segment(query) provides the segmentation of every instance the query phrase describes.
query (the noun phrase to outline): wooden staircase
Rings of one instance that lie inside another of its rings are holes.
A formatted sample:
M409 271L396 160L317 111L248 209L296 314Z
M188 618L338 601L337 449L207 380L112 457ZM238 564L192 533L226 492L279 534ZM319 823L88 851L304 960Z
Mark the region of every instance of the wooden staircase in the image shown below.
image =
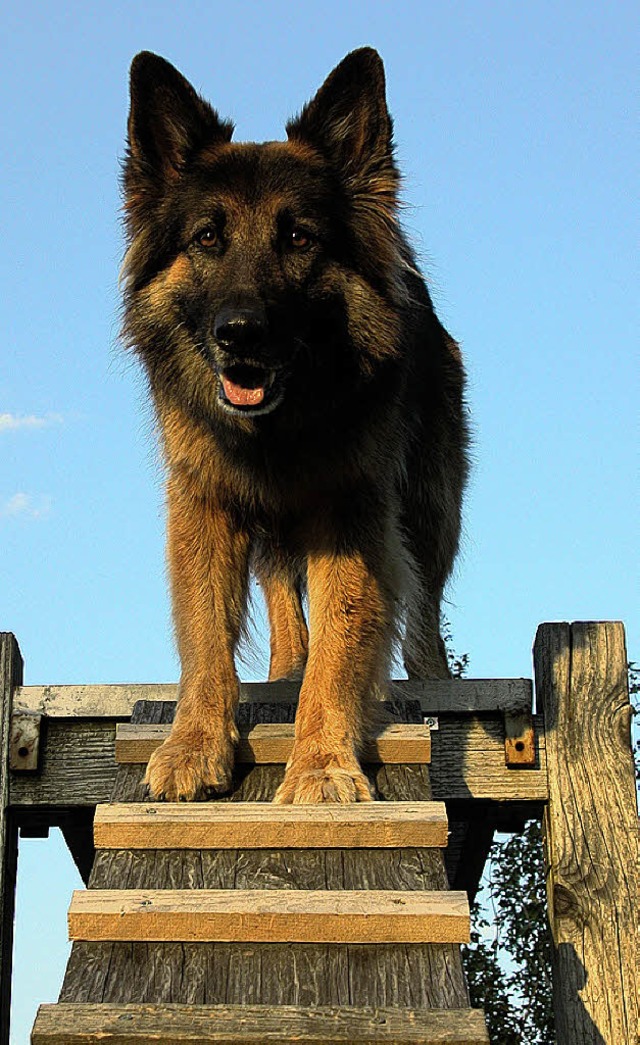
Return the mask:
M119 727L115 754L120 764L110 805L98 806L94 826L96 857L88 890L74 893L69 913L69 933L74 942L58 1005L41 1005L32 1034L32 1045L141 1045L181 1043L354 1043L488 1045L483 1013L470 1009L458 946L470 938L467 894L448 890L442 855L448 837L445 804L431 801L428 770L430 736L416 704L388 707L397 721L383 730L366 755L380 801L346 806L272 806L292 741L293 705L271 701L243 706L236 785L229 800L196 804L153 804L146 801L142 779L145 761L167 733L175 705L141 700L129 725Z

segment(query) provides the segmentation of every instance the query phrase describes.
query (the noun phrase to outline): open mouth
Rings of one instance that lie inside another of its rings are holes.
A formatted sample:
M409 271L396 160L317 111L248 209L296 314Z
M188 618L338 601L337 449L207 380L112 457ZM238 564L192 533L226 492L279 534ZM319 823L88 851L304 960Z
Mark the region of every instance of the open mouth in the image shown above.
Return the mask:
M251 364L243 363L227 367L218 371L220 382L219 399L224 408L230 413L254 414L270 412L279 402L281 397L281 391L277 382L277 371Z

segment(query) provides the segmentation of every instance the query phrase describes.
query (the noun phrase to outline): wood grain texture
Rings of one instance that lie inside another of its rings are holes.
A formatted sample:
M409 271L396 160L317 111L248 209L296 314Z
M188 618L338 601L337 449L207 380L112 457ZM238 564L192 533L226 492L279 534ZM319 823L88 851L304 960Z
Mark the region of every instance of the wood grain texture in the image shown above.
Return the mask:
M205 849L373 848L446 847L448 827L444 803L375 802L346 805L279 806L268 803L208 803L110 804L97 806L94 821L94 840L97 848L126 849Z
M549 796L545 825L549 911L554 939L554 1000L558 1045L600 1045L604 1042L620 1045L636 1045L638 1028L637 934L638 902L638 838L634 772L630 739L631 712L627 684L627 665L623 626L618 623L545 624L539 628L534 650L537 701L545 713Z
M469 910L466 894L457 892L412 892L368 889L358 891L269 889L163 889L152 890L95 889L74 892L68 914L69 936L72 940L94 940L203 942L420 943L464 943L469 941Z
M65 1004L40 1006L32 1036L32 1045L98 1045L101 1041L113 1045L149 1045L160 1042L226 1045L263 1042L269 1045L289 1045L294 1042L322 1045L447 1045L488 1045L489 1041L481 1013L468 1010L442 1010L422 1011L414 1009L309 1008L286 1006L129 1005L125 1006Z
M130 719L136 703L141 701L154 702L167 701L176 703L178 688L177 683L163 684L123 684L19 686L15 695L15 706L44 714L50 717L117 718ZM392 698L402 702L417 701L424 711L434 713L488 712L502 710L532 710L532 683L527 679L452 679L444 681L395 680L388 685ZM298 701L300 682L277 681L266 683L240 683L240 702L252 704L284 703L289 705Z
M38 775L12 774L9 783L11 806L89 806L109 800L115 781L117 767L114 760L115 733L116 723L107 719L99 720L46 719L40 745L40 764Z
M430 728L421 724L394 724L387 725L367 746L363 752L363 761L377 763L429 763L431 749ZM258 723L240 730L240 740L236 749L236 763L286 764L293 748L294 732L294 723ZM166 725L139 725L124 723L118 725L116 732L115 756L118 763L146 763L157 748L168 738L171 727Z
M459 714L494 712L531 712L533 708L533 687L530 679L455 679L420 681L415 679L390 682L390 690L398 700L417 700L424 714Z

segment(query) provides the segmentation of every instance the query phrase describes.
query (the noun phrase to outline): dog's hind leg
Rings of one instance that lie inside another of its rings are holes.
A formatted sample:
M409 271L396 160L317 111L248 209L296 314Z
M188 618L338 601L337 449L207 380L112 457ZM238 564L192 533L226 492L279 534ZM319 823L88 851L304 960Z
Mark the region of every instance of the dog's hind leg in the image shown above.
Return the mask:
M415 454L409 459L408 470L411 480L404 492L404 506L403 527L406 545L413 565L413 582L407 598L405 638L403 644L403 659L409 678L426 679L447 679L450 674L445 646L441 633L441 602L444 588L451 571L459 542L461 481L455 467L451 475L444 460L439 460L438 455Z
M446 679L450 676L445 645L440 630L440 598L431 594L425 587L419 585L418 590L410 601L407 611L406 631L402 649L404 664L409 678L422 679Z
M308 631L302 605L300 583L289 570L270 569L264 564L257 568L258 579L265 597L270 627L270 656L269 681L284 679L301 680L304 673L308 650Z

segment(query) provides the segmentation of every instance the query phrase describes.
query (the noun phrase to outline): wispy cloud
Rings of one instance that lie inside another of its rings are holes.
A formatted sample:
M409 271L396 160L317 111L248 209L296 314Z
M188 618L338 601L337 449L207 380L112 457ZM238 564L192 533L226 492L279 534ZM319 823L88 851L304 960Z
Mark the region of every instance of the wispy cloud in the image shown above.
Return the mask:
M56 413L49 413L43 416L31 415L17 415L10 413L0 413L0 433L6 431L11 431L19 429L35 429L63 423L63 415Z
M32 519L43 518L49 514L51 507L51 497L43 495L35 497L23 492L17 492L0 505L0 517L11 518L19 517Z

